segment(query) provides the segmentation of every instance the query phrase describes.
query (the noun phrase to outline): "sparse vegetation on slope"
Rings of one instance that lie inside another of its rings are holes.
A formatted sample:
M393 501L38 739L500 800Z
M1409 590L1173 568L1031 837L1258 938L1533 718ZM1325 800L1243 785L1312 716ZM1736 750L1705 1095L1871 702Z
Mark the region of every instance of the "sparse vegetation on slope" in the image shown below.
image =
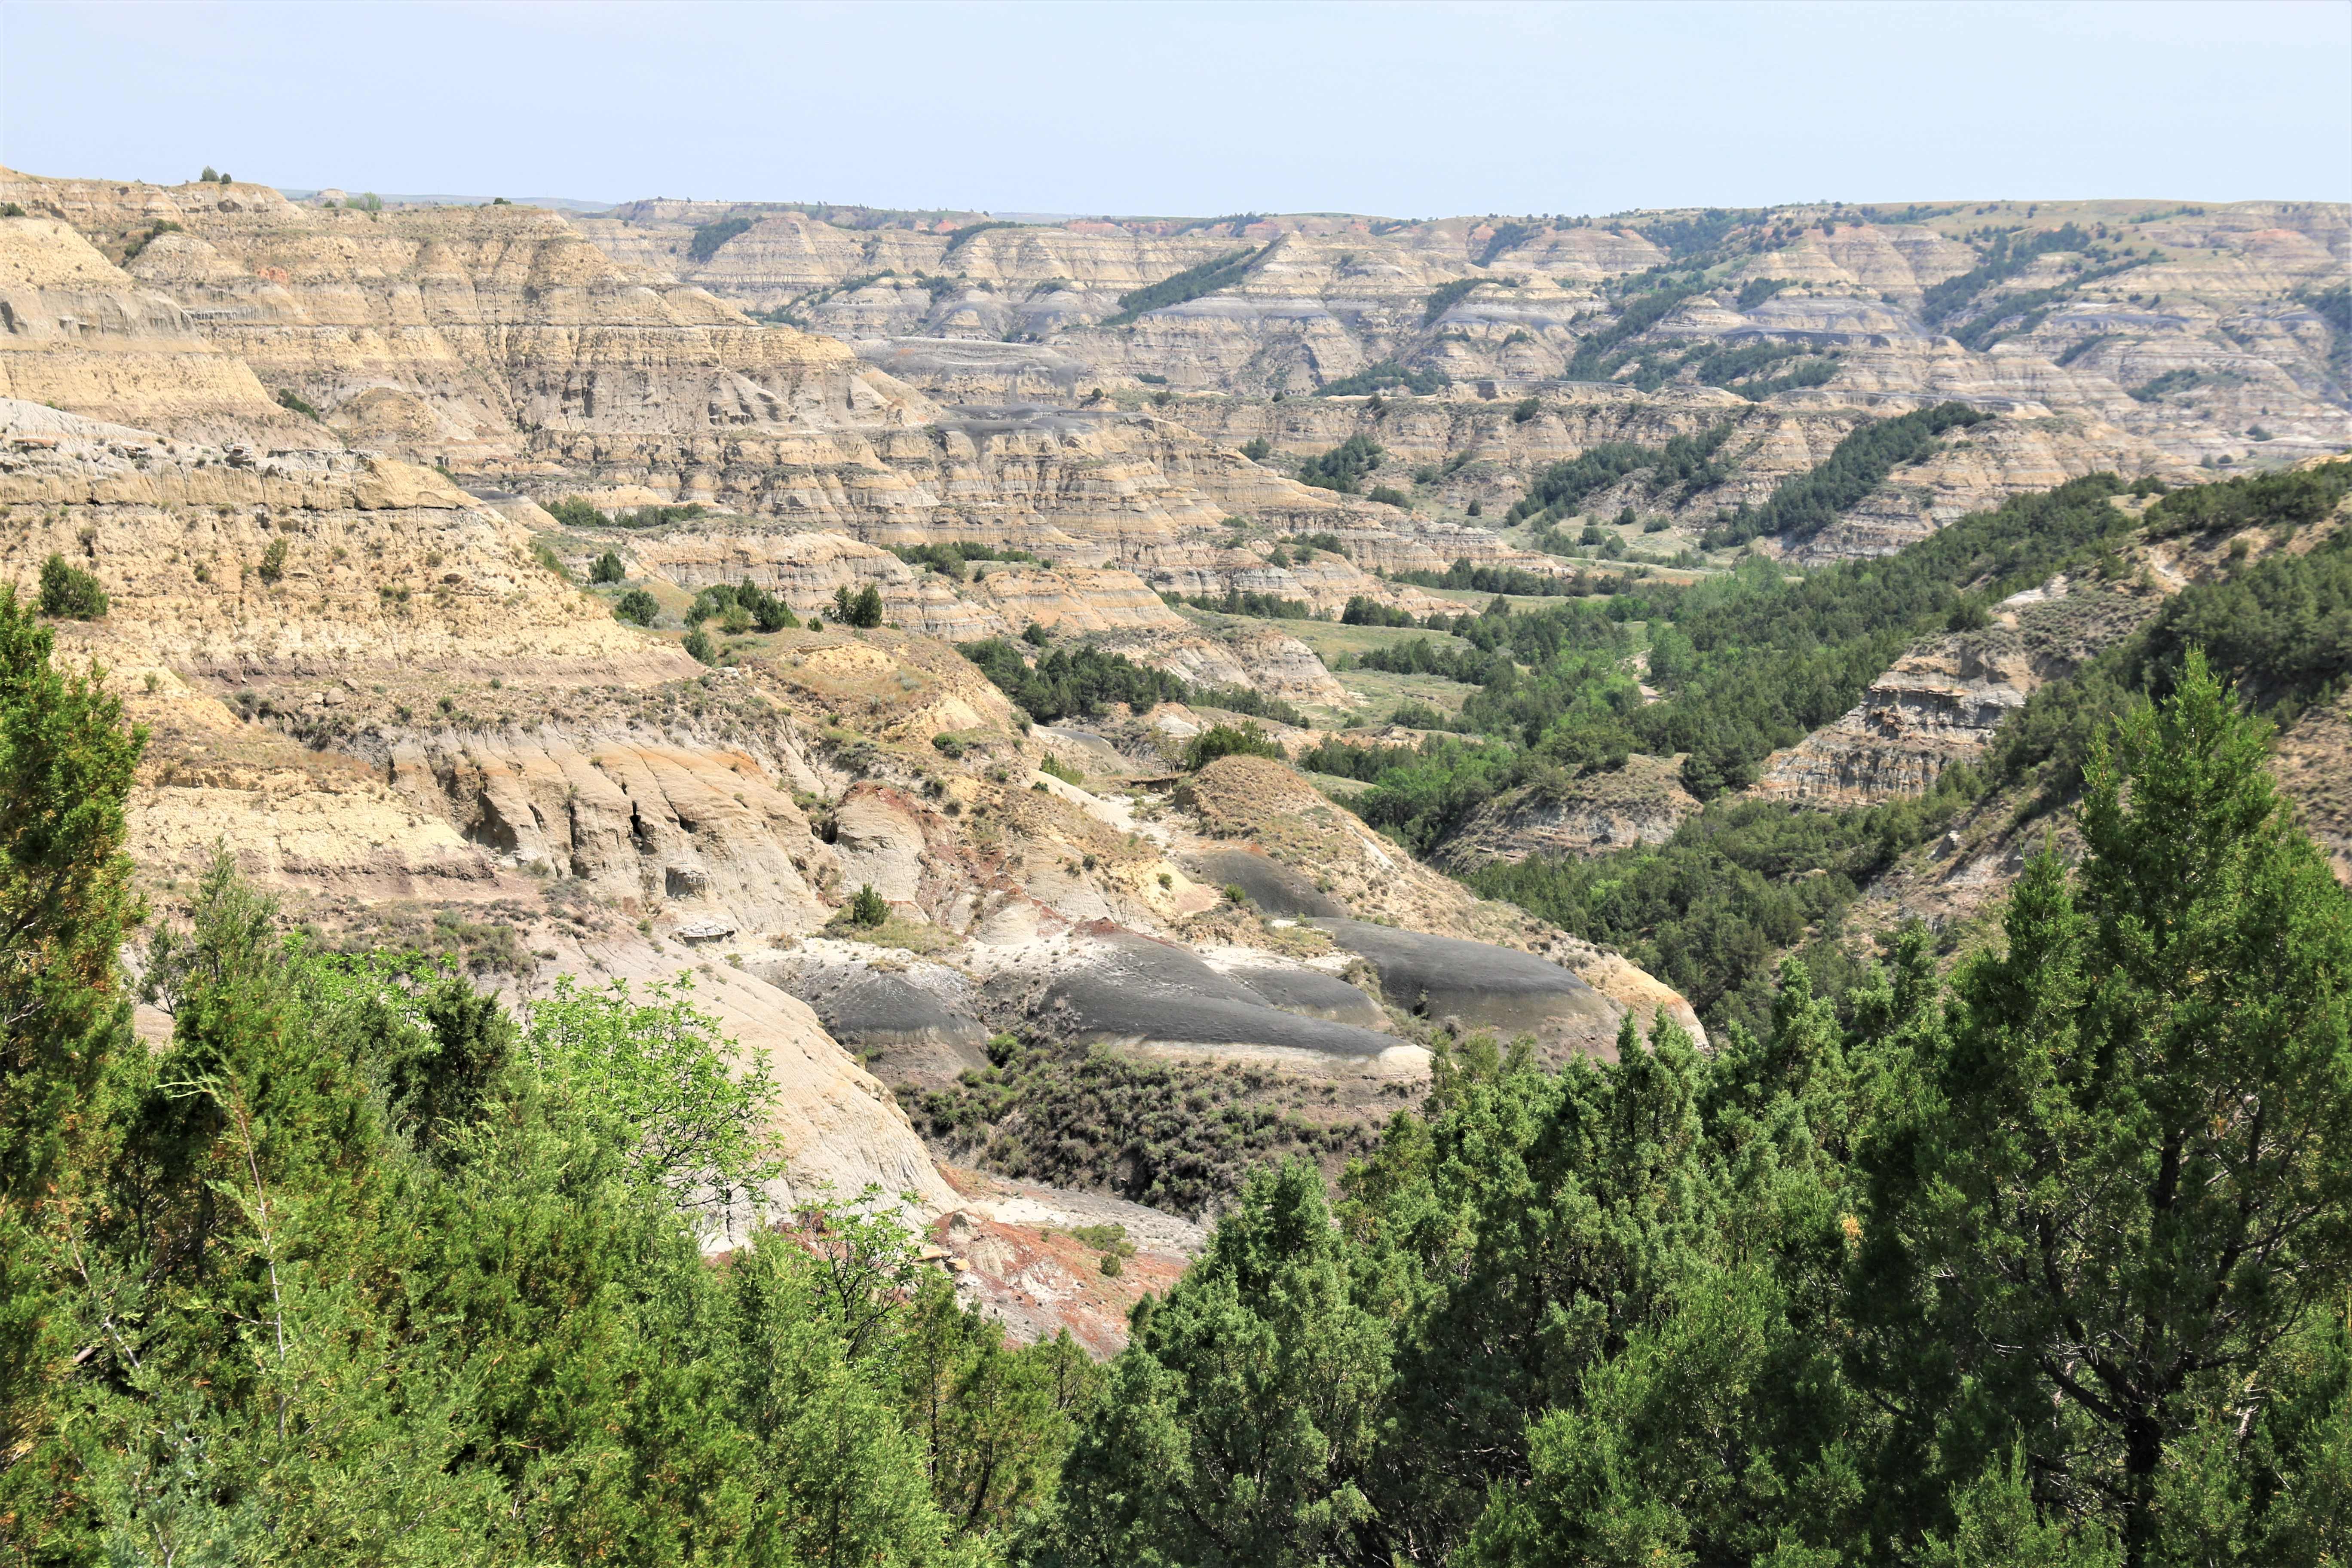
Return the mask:
M1360 433L1349 437L1339 446L1303 462L1297 475L1301 483L1349 495L1360 492L1363 479L1381 466L1386 456L1384 449L1369 437Z
M688 249L688 258L698 265L709 262L730 241L753 227L755 220L747 217L734 216L713 221L698 226L693 230Z
M1296 1083L1259 1067L1212 1068L1133 1061L1107 1049L1026 1045L1008 1035L991 1042L991 1068L967 1071L949 1089L904 1092L918 1125L933 1140L970 1151L994 1170L1068 1187L1102 1190L1194 1217L1239 1191L1249 1168L1290 1153L1339 1161L1369 1152L1373 1135L1357 1121L1324 1124L1296 1114L1310 1101Z
M1120 654L1084 645L1039 652L1000 637L961 645L962 653L1034 720L1049 724L1069 716L1090 717L1117 702L1142 714L1162 701L1182 701L1295 725L1305 725L1305 716L1288 704L1244 688L1192 687L1172 674L1135 663Z
M1254 264L1274 247L1275 241L1261 249L1242 249L1180 271L1158 283L1119 295L1119 311L1103 321L1106 326L1126 325L1148 311L1187 302L1238 282Z
M1317 387L1315 395L1323 397L1361 395L1387 390L1400 390L1417 395L1429 395L1443 390L1450 384L1450 377L1433 367L1404 368L1393 360L1386 360Z
M1732 519L1708 531L1703 542L1708 549L1734 546L1763 535L1809 536L1835 522L1841 513L1864 500L1897 468L1927 456L1941 434L1987 421L1993 416L1956 401L1864 425L1840 441L1828 458L1810 470L1783 481L1759 508L1741 507Z

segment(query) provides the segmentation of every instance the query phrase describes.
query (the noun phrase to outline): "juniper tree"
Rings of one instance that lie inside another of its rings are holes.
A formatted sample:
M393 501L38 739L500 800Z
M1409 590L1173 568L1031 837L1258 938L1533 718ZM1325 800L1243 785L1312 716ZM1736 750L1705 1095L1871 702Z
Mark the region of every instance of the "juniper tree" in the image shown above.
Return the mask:
M2277 1388L2283 1344L2340 1296L2352 1254L2352 928L2346 897L2264 773L2265 726L2245 715L2192 653L2173 697L2132 711L2093 752L2081 813L2085 856L2073 875L2047 850L2026 869L2004 921L2005 946L1961 973L1942 1047L1925 1054L1914 1104L1889 1122L1874 1151L1857 1300L1879 1337L1868 1371L1924 1423L1916 1450L1975 1468L2013 1435L2023 1441L2044 1500L2115 1519L2135 1564L2166 1555L2158 1480L2180 1445L2199 1432L2251 1433Z

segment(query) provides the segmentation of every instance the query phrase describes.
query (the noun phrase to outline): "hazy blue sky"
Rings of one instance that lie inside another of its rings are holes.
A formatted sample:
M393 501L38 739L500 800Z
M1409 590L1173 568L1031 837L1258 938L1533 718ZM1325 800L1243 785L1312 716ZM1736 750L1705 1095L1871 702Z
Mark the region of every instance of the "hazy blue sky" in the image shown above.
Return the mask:
M209 162L245 180L382 192L806 199L1017 211L1211 215L1239 211L1339 210L1406 216L1494 212L1601 213L1634 206L1991 197L2352 198L2352 4L2338 0L2137 3L1489 5L63 5L0 0L0 163L36 173L182 181Z

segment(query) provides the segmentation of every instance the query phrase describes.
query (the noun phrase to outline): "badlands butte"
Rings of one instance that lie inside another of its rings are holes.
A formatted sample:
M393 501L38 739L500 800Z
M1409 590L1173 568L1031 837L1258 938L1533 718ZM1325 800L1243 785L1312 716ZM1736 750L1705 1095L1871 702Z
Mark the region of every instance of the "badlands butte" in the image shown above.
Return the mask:
M1402 221L1327 215L1039 221L808 205L639 200L601 213L288 196L262 184L49 178L0 169L0 576L29 595L51 556L96 577L107 613L56 622L64 656L97 659L150 734L131 847L163 914L222 849L324 942L435 948L524 999L565 975L643 982L677 974L779 1078L791 1190L905 1193L1009 1319L1117 1341L1120 1300L1049 1233L1118 1218L1146 1248L1127 1287L1162 1279L1247 1163L1303 1148L1335 1171L1465 1036L1528 1037L1548 1056L1612 1052L1625 1022L1725 1023L1724 986L1474 891L1464 880L1660 845L1727 807L1825 814L1918 798L1983 765L2003 720L2249 560L2325 548L2339 521L2200 531L2137 525L2164 491L2320 465L2352 446L2352 213L2318 203L1962 202ZM1906 562L2074 480L2116 522L2091 555L2027 542L1947 586L1935 626L1878 625L1827 710L1671 735L1639 716L1698 692L1667 609L1876 558ZM1931 921L1959 943L2018 866L2032 814L2000 790L1960 800L1775 949ZM2324 840L2347 847L2341 681L2280 737L2282 775ZM1555 659L1581 658L1619 743L1544 750L1552 710L1511 710ZM1523 753L1477 789L1408 814L1381 768L1453 749Z

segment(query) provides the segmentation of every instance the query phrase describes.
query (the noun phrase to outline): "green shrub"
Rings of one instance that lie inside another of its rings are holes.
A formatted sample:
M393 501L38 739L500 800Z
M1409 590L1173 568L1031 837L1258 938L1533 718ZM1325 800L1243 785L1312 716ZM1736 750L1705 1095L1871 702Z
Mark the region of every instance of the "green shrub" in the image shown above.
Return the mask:
M850 900L847 907L850 919L854 925L870 928L881 926L888 920L890 913L889 902L868 883L862 885Z
M845 585L835 589L834 604L835 622L859 628L873 628L881 626L883 617L883 605L876 584L868 583L854 595Z
M61 555L53 553L45 560L40 574L37 607L40 614L54 617L87 620L101 618L108 613L110 599L93 574L67 563Z
M1378 392L1397 388L1412 395L1430 395L1450 385L1450 378L1441 371L1427 367L1407 370L1393 360L1385 360L1317 388L1315 396L1325 397L1374 395L1373 407L1379 406Z
M126 266L139 256L156 238L164 234L182 232L182 226L171 220L161 220L152 226L150 229L131 240L121 262Z
M1272 454L1272 445L1263 437L1252 438L1239 448L1244 457L1255 462L1262 462Z
M1185 765L1188 770L1197 770L1220 758L1231 755L1257 756L1281 760L1286 756L1281 747L1254 721L1240 725L1214 724L1192 740L1185 751Z
M266 549L257 568L257 574L265 583L274 584L282 579L289 550L288 542L283 537L273 540Z
M280 389L275 395L276 402L282 407L313 420L320 420L321 416L317 408L291 389Z
M610 521L606 514L581 497L572 496L547 504L545 509L557 522L566 527L585 528L606 526Z
M1466 278L1454 280L1441 286L1427 296L1424 301L1424 326L1433 324L1445 311L1476 288L1492 280L1485 278Z
M1294 706L1279 699L1265 696L1249 687L1199 687L1191 691L1189 700L1194 707L1222 710L1248 716L1265 719L1298 728L1307 728L1307 717Z
M1132 1200L1194 1216L1238 1189L1249 1167L1290 1151L1339 1156L1369 1150L1377 1134L1369 1127L1337 1127L1311 1145L1299 1121L1284 1114L1285 1082L1265 1068L1137 1062L1099 1047L1029 1046L1002 1035L987 1044L991 1068L969 1070L947 1089L898 1091L911 1118L925 1135L969 1151L988 1169L1066 1187L1104 1189Z
M1368 494L1367 499L1375 503L1403 509L1411 505L1410 497L1396 489L1387 486L1375 486Z
M1539 399L1534 396L1528 396L1519 401L1512 409L1511 421L1516 424L1528 423L1537 417L1540 410Z
M1082 1244L1097 1251L1122 1257L1133 1257L1137 1249L1123 1224L1112 1223L1072 1226L1067 1234Z
M1707 532L1702 542L1708 549L1736 546L1765 534L1808 537L1837 521L1838 515L1874 490L1896 467L1926 458L1939 436L1990 420L1994 416L1957 401L1863 425L1843 437L1827 458L1812 468L1782 481L1760 507L1739 506L1732 519Z
M959 759L963 755L966 749L963 742L951 734L942 732L933 736L931 742L935 750L950 760Z
M1078 785L1084 777L1082 770L1062 761L1049 751L1043 754L1038 765L1040 771L1068 784Z
M1564 597L1580 591L1573 581L1534 572L1520 567L1474 565L1466 557L1458 559L1443 574L1423 571L1402 571L1390 574L1391 582L1433 588L1470 589L1476 592L1536 596Z
M1428 703L1416 700L1409 699L1401 702L1389 721L1391 725L1410 729L1431 730L1449 730L1454 727L1454 721L1446 714Z
M1506 514L1508 523L1530 517L1541 521L1564 518L1578 509L1586 498L1648 469L1647 488L1653 495L1673 490L1684 498L1730 478L1730 470L1716 460L1716 455L1734 429L1728 422L1698 435L1674 437L1662 447L1650 447L1629 442L1600 442L1575 458L1551 465L1538 475L1524 496Z
M1410 612L1387 606L1365 595L1358 595L1350 597L1343 610L1341 619L1342 625L1391 627L1411 627L1418 623Z
M1313 606L1306 601L1285 598L1275 594L1232 588L1221 598L1206 595L1163 595L1163 598L1171 604L1182 604L1222 614L1278 619L1307 619L1313 616ZM1287 565L1287 558L1268 561L1271 565Z
M639 588L625 592L614 604L614 614L618 618L644 626L652 626L659 612L658 603L651 592Z
M941 254L942 261L952 257L961 248L980 235L988 231L1031 226L1011 220L986 220L964 226L954 230Z
M891 546L892 552L910 565L926 566L961 582L977 574L967 568L973 562L1020 562L1047 566L1051 564L1028 551L958 541L946 543Z
M717 650L709 637L698 626L688 633L681 645L684 651L698 661L706 665L715 665L718 658Z
M592 567L591 582L598 584L620 583L625 579L625 574L623 563L615 552L607 551L598 558Z
M1186 302L1237 282L1276 242L1271 242L1262 249L1242 249L1184 269L1158 283L1120 295L1118 312L1104 320L1103 326L1127 325L1146 311Z
M730 217L698 226L694 228L688 246L688 257L696 264L709 263L724 245L753 226L753 220L742 217Z
M1365 435L1357 434L1332 449L1307 460L1300 468L1297 477L1303 484L1347 494L1359 493L1361 480L1379 467L1385 456L1385 450Z

